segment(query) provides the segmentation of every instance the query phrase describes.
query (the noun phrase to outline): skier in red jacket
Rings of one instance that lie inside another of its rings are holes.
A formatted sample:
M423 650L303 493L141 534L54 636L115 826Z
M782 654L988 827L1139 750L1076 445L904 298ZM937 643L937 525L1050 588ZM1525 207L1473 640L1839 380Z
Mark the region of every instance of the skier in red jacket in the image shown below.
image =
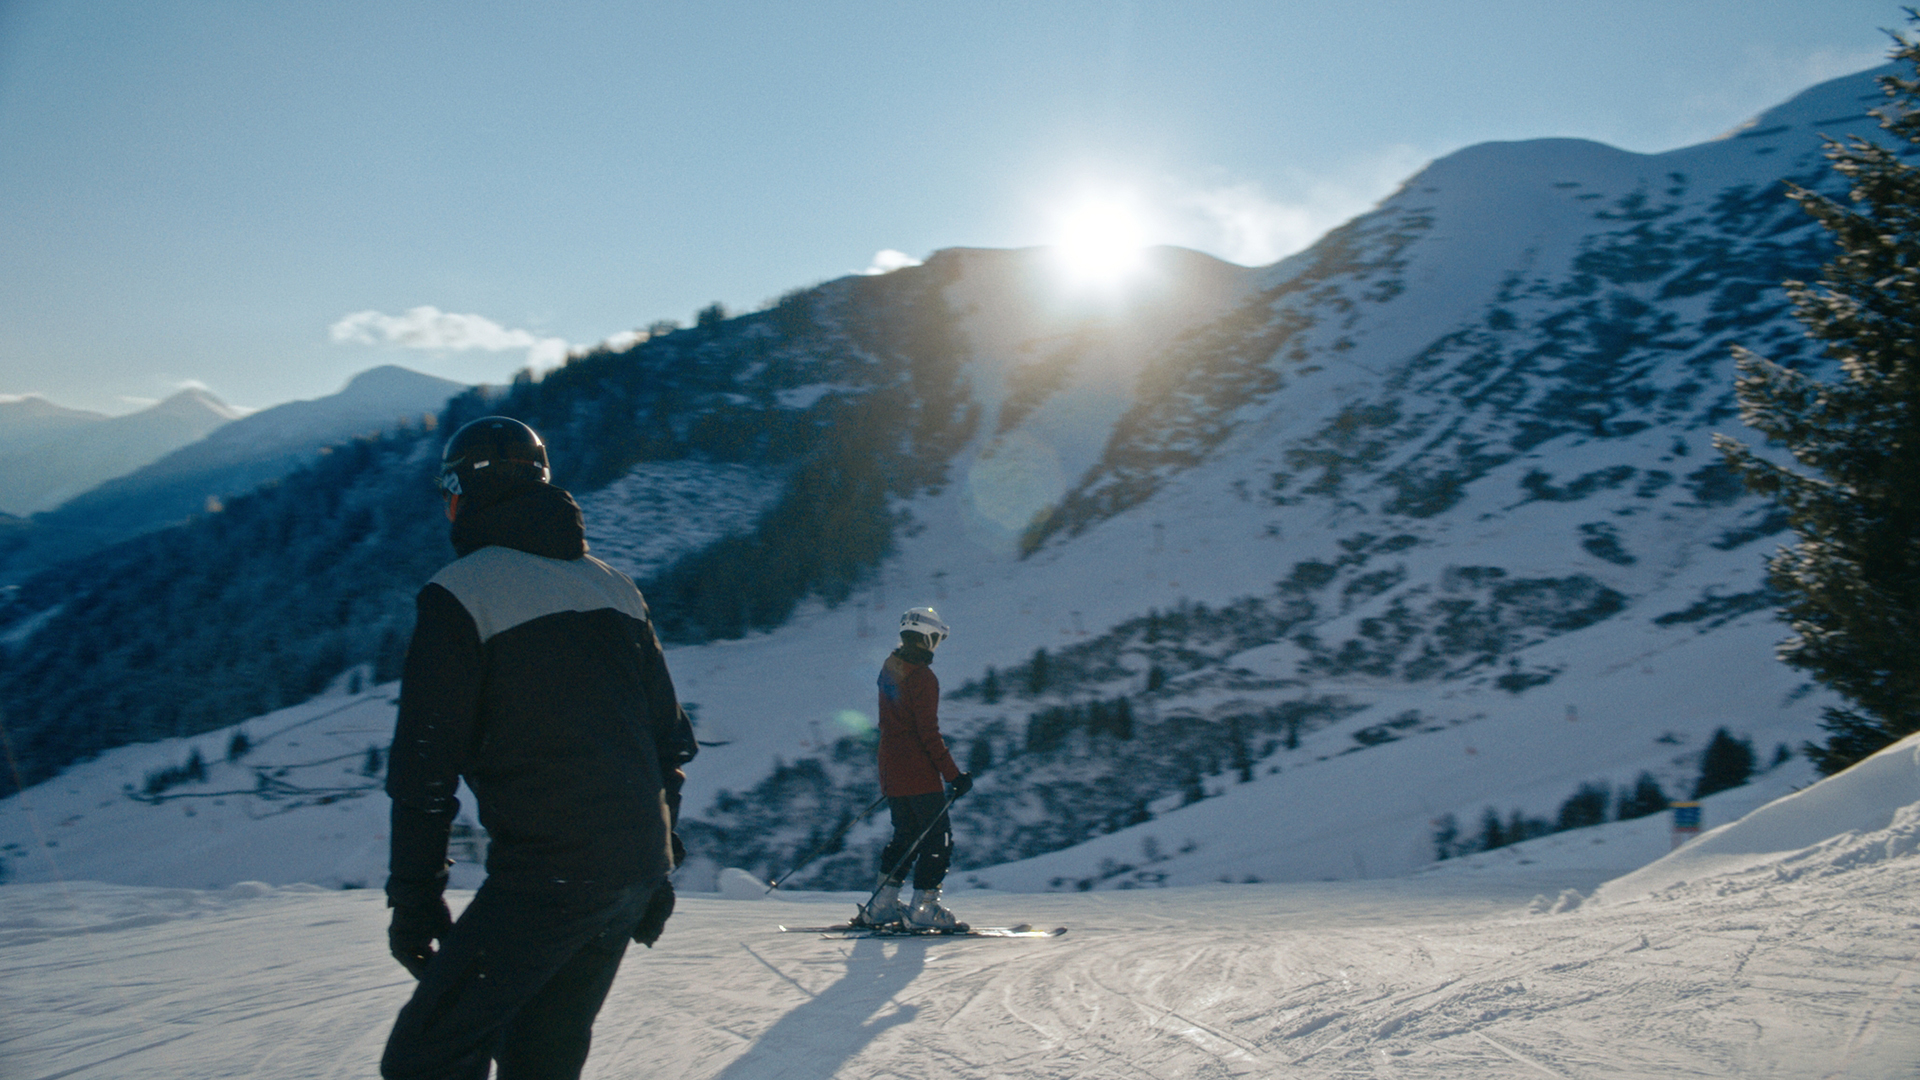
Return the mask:
M905 612L900 623L901 646L888 656L879 674L879 728L878 765L882 794L887 797L895 835L883 851L876 893L861 913L860 923L882 925L903 922L918 928L952 930L960 926L953 913L940 903L940 887L951 860L952 840L946 783L956 798L971 788L972 776L957 767L938 727L939 684L930 667L935 649L951 632L932 608L918 607ZM899 896L909 865L913 869L914 899L909 906Z

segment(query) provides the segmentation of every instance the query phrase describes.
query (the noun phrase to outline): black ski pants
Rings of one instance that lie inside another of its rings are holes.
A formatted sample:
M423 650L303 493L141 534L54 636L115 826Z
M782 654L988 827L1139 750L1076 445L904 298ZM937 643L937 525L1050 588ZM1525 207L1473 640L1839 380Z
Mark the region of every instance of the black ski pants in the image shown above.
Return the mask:
M894 831L893 838L882 852L880 871L903 879L910 864L915 891L939 886L948 872L953 845L950 821L945 809L947 800L944 791L919 795L888 798L888 804ZM925 837L910 857L909 848L924 830Z
M490 1060L498 1063L497 1080L577 1080L588 1056L593 1022L613 982L632 933L653 890L642 885L616 890L515 890L488 882L481 887L432 961L412 998L400 1011L381 1062L381 1075L389 1080L486 1080Z

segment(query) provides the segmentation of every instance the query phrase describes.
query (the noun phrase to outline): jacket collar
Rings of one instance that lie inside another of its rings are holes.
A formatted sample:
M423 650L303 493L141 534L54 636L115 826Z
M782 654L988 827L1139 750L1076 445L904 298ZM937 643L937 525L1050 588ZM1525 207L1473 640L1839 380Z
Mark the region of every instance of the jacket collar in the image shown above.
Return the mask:
M587 552L582 516L577 504L565 490L543 483L530 482L513 485L484 500L461 505L449 535L457 555L463 557L486 546L502 546L550 558L570 560L583 557Z

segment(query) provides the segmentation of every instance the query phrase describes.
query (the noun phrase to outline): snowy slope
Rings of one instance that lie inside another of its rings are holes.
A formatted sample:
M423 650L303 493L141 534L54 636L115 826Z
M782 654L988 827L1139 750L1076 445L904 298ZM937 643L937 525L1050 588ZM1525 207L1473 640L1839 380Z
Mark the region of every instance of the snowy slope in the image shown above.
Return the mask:
M1377 210L1268 271L1219 319L1152 345L1049 371L1053 353L1020 354L987 314L968 324L986 423L944 490L902 504L914 523L898 552L850 606L807 609L776 634L675 652L674 669L716 748L693 770L692 805L756 784L775 761L830 760L833 740L871 724L871 681L900 608L930 602L957 628L935 667L949 693L942 717L956 747L988 738L998 767L960 809L961 861L976 867L1004 861L1010 819L1035 824L1074 809L1047 793L1075 783L1136 793L1157 819L982 881L1143 881L1099 869L1140 864L1149 837L1160 852L1150 880L1306 879L1404 873L1431 857L1433 822L1450 813L1467 826L1487 807L1547 818L1583 782L1625 786L1644 770L1683 797L1708 735L1723 725L1768 755L1820 735L1814 721L1830 699L1771 658L1781 636L1763 589L1762 558L1781 538L1782 523L1725 472L1708 440L1740 429L1732 403L1730 346L1742 343L1792 363L1815 364L1777 281L1818 267L1822 234L1781 197L1780 178L1831 186L1817 135L1873 131L1863 111L1881 100L1869 74L1821 85L1715 143L1647 156L1569 139L1475 146L1431 165ZM1069 743L1066 762L1011 761L1036 711L1122 696L1140 713L1225 726L1303 703L1327 707L1301 747L1275 752L1253 738L1258 778L1220 807L1167 805L1194 770L1211 795L1235 786L1216 756L1138 761L1115 773L1097 740ZM1039 647L1084 675L994 703L953 693L991 668L1013 685ZM1148 639L1142 621L1193 605L1258 612L1171 644ZM794 853L841 809L864 805L846 769L833 792L789 805ZM950 306L984 312L963 272ZM1181 850L1189 839L1233 848L1216 857ZM1169 679L1148 691L1153 666Z
M1920 737L1909 737L1834 777L1781 798L1701 836L1671 854L1607 884L1596 898L1609 903L1627 903L1648 895L1683 890L1689 881L1713 876L1743 882L1792 881L1804 876L1831 876L1862 865L1913 854L1920 838Z
M202 737L122 747L0 803L0 864L14 882L77 880L216 889L247 880L341 888L379 886L385 883L387 808L380 770L367 771L369 747L382 754L392 737L395 688L392 684L347 694L356 672L333 691L304 704ZM477 887L484 849L456 842L456 883ZM183 769L196 752L205 764L204 778L149 790L151 778L170 769ZM229 760L229 748L242 733L249 749Z
M967 895L963 912L977 919L1071 924L1067 936L1047 941L828 941L774 932L776 923L821 921L848 909L850 894L753 901L685 897L657 950L633 950L600 1016L587 1077L655 1075L741 1079L889 1076L1417 1076L1434 1078L1656 1076L1889 1078L1909 1075L1920 1043L1920 1001L1908 940L1920 917L1919 802L1891 808L1885 800L1915 794L1917 742L1910 739L1869 764L1778 802L1718 835L1751 832L1758 847L1839 820L1888 828L1842 835L1729 875L1703 870L1643 898L1580 903L1597 879L1591 872L1511 866L1387 881L1215 886L1068 896ZM60 883L0 888L0 1060L22 1080L80 1077L221 1076L338 1077L369 1075L411 982L383 952L385 912L378 893L245 884L213 891Z
M1775 688L1762 685L1746 698L1706 697L1692 702L1620 701L1617 713L1584 711L1577 720L1529 713L1526 705L1464 694L1448 730L1356 750L1345 725L1307 736L1285 765L1242 785L1225 776L1212 781L1217 796L1050 855L955 874L954 886L1022 892L1235 882L1394 877L1433 864L1435 818L1453 811L1467 828L1484 806L1550 808L1579 782L1610 775L1626 781L1653 754L1673 773L1689 771L1700 746L1659 742L1679 718L1735 723L1768 705ZM368 771L368 752L383 753L391 737L395 686L389 683L347 694L356 672L316 700L207 735L119 748L0 803L0 864L13 882L92 881L215 889L243 880L375 888L384 880L387 806L379 768ZM1666 852L1667 818L1659 816L1560 834L1458 861L1461 866L1537 863L1537 851L1565 848L1579 857L1546 863L1587 874L1621 874ZM1814 779L1799 758L1706 802L1705 824L1715 827ZM1722 634L1680 643L1707 652L1646 658L1686 668L1727 663L1711 647L1753 645L1772 628L1757 618L1748 639ZM477 886L485 847L467 799L455 853L455 883ZM206 776L147 793L151 776L183 766L197 752ZM855 844L884 842L883 825L873 822L851 833ZM685 885L710 889L713 866L695 867ZM709 746L690 772L727 755L732 745ZM236 733L245 734L249 749L233 761L226 756ZM807 734L823 739L836 731L832 720ZM702 737L726 734L703 724Z

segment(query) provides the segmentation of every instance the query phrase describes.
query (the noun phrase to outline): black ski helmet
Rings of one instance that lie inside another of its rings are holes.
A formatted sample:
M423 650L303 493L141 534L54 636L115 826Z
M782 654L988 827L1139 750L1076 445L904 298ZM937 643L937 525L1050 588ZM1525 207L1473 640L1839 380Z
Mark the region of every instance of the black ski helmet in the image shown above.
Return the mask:
M474 420L462 426L446 444L438 481L440 488L449 495L474 495L483 490L524 481L547 483L550 473L545 446L536 432L524 423L504 416L489 416Z

